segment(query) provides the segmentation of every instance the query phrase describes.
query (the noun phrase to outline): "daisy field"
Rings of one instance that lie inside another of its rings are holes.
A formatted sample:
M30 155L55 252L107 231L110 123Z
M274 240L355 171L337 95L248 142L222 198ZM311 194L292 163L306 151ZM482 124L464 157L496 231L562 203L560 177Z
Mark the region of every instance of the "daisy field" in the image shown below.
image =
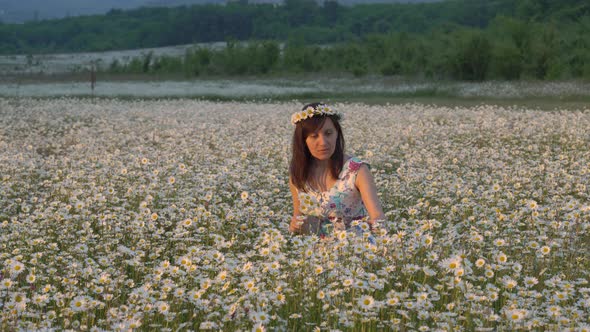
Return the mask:
M486 105L461 106L334 104L333 108L344 114L343 127L348 152L370 163L386 218L373 233L376 244L368 242L369 228L363 237L341 232L326 242L314 237L291 236L287 230L293 208L287 182L292 130L290 115L302 106L295 102L218 102L184 99L160 100L0 98L0 330L161 331L506 331L519 330L562 331L589 331L590 309L590 133L590 109L541 111L533 108Z

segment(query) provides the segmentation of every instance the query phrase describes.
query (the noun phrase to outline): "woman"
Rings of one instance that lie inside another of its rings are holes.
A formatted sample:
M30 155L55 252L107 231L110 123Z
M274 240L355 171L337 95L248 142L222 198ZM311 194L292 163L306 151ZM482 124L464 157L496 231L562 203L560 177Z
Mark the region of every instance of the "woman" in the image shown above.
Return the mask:
M384 220L384 215L377 194L376 187L368 166L359 159L344 154L345 143L340 124L341 115L322 103L312 103L303 107L302 111L293 114L291 121L295 126L292 145L292 157L290 167L290 188L293 199L293 215L289 228L290 232L298 234L317 234L323 238L330 235L332 230L349 230L352 226L357 228L358 221L367 221L371 228L378 220Z

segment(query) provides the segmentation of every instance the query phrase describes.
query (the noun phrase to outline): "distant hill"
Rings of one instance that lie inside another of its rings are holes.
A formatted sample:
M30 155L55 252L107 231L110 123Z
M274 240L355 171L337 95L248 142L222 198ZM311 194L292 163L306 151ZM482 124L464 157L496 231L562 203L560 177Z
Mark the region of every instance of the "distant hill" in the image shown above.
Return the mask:
M130 9L139 7L145 4L148 0L100 0L102 1L91 0L0 0L0 21L4 23L20 23L28 21L51 19L73 16L100 14L107 13L111 8L126 9Z
M177 6L189 0L167 0L168 8L155 7L160 0L117 0L119 5L131 5L131 1L144 4L140 8L127 10L109 10L105 15L91 15L52 20L41 20L41 11L36 14L38 21L30 21L23 24L0 24L0 54L79 52L119 50L214 42L256 40L288 41L292 44L324 44L357 41L373 34L404 33L427 33L435 31L451 31L459 29L485 29L499 17L513 17L526 23L514 24L517 37L526 33L517 30L526 28L528 20L546 25L548 21L559 32L560 24L576 25L575 29L583 29L586 36L590 19L590 3L586 0L563 0L552 2L543 2L504 0L451 0L428 3L408 3L382 4L363 2L363 6L346 6L332 2L317 3L312 0L286 0L284 5L248 5L243 1L233 1L224 5L195 5L184 7ZM63 7L69 1L90 4L90 0L53 0L57 11L59 1ZM103 0L103 6L113 6L115 0ZM581 63L590 63L581 58L572 60ZM32 2L41 0L22 0L23 4ZM6 7L9 3L5 0L0 0ZM557 32L548 32L548 38ZM584 41L579 45L590 45ZM16 0L9 0L13 6Z
M147 5L152 6L163 6L186 5L208 3L217 3L238 2L241 0L149 0ZM337 0L338 3L342 5L356 5L360 4L381 3L415 3L434 2L445 1L443 0ZM280 4L284 3L284 0L248 0L248 3L254 4L259 3L263 3ZM315 1L321 4L325 2L325 0L317 0Z
M142 7L171 7L185 5L214 4L224 4L230 1L237 1L235 0L102 0L100 1L94 0L0 0L0 22L5 23L20 23L32 21L61 18L73 16L104 14L113 9L132 9ZM351 5L371 3L408 3L431 2L442 1L440 0L337 0L341 5ZM249 3L272 3L281 4L284 0L249 0Z
M378 74L389 76L404 75L460 80L515 79L590 79L590 2L586 0L450 0L427 3L373 3L363 2L362 6L350 6L333 2L318 3L313 0L285 0L283 5L247 3L243 0L228 2L223 5L192 5L185 0L166 0L166 7L160 7L158 0L149 0L138 8L126 10L109 10L105 15L90 15L51 20L28 21L22 24L0 24L0 55L23 55L29 67L34 66L36 57L41 54L142 49L178 45L199 44L179 56L159 56L150 51L140 57L114 60L99 67L115 74L172 74L186 77L258 75L300 73L349 73L355 76ZM201 45L213 42L226 46L218 50ZM104 0L104 6L113 0ZM131 3L122 1L118 5Z

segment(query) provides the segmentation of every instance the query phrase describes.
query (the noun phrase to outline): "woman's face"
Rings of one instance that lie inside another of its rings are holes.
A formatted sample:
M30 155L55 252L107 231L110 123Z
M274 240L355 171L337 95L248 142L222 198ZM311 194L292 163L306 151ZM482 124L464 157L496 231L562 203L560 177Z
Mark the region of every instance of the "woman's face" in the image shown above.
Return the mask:
M338 134L333 122L330 118L327 118L322 127L319 131L314 133L310 133L307 137L305 141L308 148L311 154L315 159L322 160L328 160L333 154L335 150Z

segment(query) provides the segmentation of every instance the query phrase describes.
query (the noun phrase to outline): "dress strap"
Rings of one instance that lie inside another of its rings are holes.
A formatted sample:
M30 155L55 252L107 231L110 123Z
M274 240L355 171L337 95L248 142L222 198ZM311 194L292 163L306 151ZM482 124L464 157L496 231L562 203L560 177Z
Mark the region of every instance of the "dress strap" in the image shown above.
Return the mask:
M355 157L351 157L348 161L348 171L350 172L357 173L360 168L362 165L363 164L367 165L369 168L370 169L371 167L369 163L360 159L361 158Z
M357 157L351 157L344 165L345 169L344 169L342 178L348 182L354 184L356 180L356 177L360 168L363 164L367 165L370 170L370 164L364 161Z

